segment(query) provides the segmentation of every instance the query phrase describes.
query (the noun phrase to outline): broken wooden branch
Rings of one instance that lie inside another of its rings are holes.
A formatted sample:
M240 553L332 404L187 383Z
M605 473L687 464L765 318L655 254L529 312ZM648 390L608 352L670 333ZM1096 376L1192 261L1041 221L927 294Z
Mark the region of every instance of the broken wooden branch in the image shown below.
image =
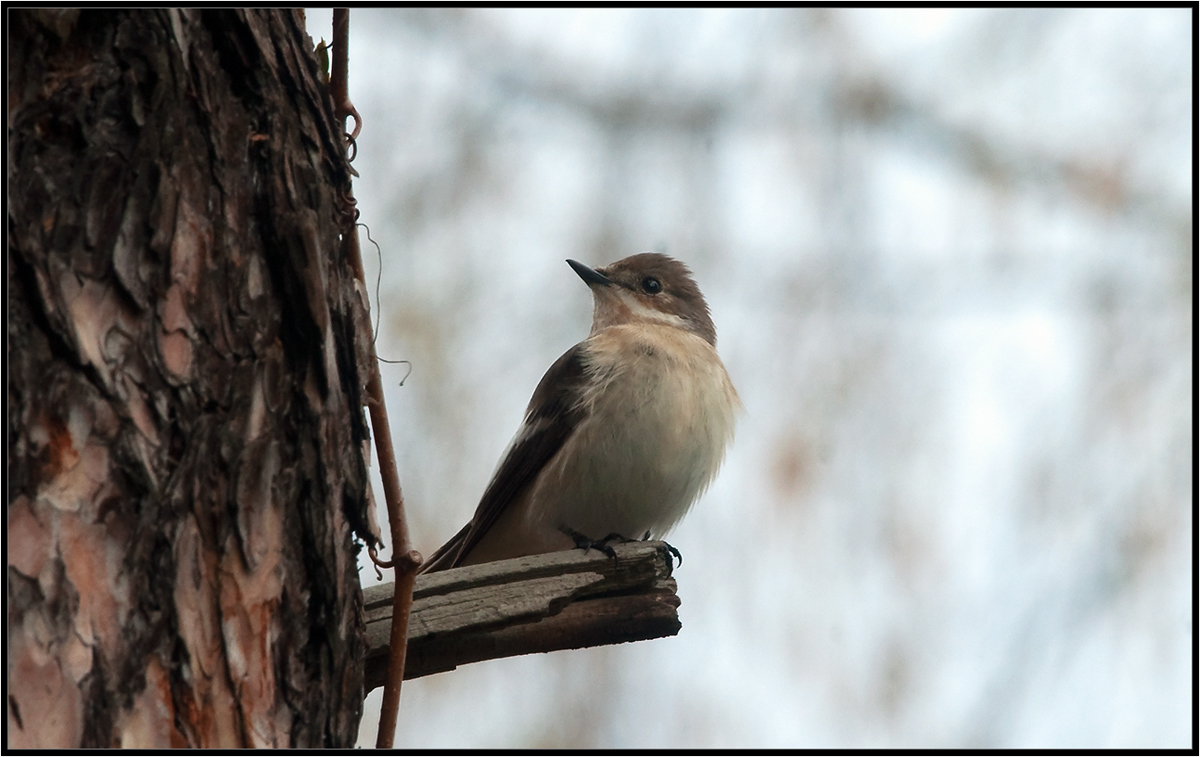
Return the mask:
M409 679L454 669L462 664L517 655L628 642L675 635L681 627L676 610L679 605L668 546L661 542L631 542L615 545L616 559L597 551L572 550L512 559L421 575L416 580L408 628L408 647L404 678ZM365 681L367 691L383 684L391 626L393 583L363 589L368 648Z

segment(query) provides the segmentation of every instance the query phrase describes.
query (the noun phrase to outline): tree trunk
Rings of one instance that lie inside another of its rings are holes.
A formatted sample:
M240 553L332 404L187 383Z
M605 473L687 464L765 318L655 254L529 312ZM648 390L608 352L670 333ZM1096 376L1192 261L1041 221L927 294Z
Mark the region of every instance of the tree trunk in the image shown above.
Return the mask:
M8 738L10 747L351 746L362 709L364 636L354 537L372 541L361 370L370 333L362 293L339 254L351 174L301 15L288 11L100 11L14 10L9 17L8 290Z

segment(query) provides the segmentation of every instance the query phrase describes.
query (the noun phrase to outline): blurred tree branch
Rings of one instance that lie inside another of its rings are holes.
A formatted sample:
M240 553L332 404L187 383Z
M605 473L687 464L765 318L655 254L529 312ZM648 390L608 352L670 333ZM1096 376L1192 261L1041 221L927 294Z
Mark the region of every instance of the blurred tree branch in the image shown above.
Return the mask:
M915 151L936 153L959 169L993 186L1045 187L1062 192L1103 213L1121 212L1178 229L1190 229L1191 207L1162 187L1138 179L1136 172L1119 160L1083 154L1064 154L1046 146L1009 144L998 133L955 122L941 113L937 104L903 91L894 73L871 64L868 57L855 54L853 72L838 76L833 87L795 86L790 97L781 98L775 90L750 87L748 81L736 81L695 89L631 82L618 90L587 85L563 66L547 66L541 55L509 42L484 15L465 13L433 13L425 11L405 15L408 25L455 44L468 64L486 72L508 93L559 105L577 112L602 129L627 132L659 130L708 135L718 131L722 123L754 113L773 121L788 121L793 113L805 113L809 130L832 127L838 133L853 125L897 134ZM803 32L837 40L845 56L857 51L855 39L842 28L838 15L810 9L784 17ZM1053 28L1070 20L1070 14L1048 12L1033 16L1024 12L999 16L994 24L1020 29L1030 47ZM976 46L988 44L990 33L976 38Z

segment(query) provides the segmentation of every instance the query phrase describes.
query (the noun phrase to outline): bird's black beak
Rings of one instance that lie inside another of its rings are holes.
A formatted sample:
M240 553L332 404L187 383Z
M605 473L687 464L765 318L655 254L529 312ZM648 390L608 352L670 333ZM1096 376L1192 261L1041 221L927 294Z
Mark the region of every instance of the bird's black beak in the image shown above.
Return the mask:
M568 259L567 262L574 270L589 286L596 285L607 286L615 282L598 271L574 260Z

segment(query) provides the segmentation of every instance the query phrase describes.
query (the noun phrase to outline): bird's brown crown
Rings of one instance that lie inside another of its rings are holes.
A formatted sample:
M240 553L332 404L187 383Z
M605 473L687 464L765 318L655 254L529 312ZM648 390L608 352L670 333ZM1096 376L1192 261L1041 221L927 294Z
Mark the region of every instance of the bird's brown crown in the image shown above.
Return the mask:
M661 253L648 252L632 255L595 271L629 294L636 302L649 309L680 318L683 327L708 341L711 345L716 346L716 333L706 302L687 266L681 262Z

